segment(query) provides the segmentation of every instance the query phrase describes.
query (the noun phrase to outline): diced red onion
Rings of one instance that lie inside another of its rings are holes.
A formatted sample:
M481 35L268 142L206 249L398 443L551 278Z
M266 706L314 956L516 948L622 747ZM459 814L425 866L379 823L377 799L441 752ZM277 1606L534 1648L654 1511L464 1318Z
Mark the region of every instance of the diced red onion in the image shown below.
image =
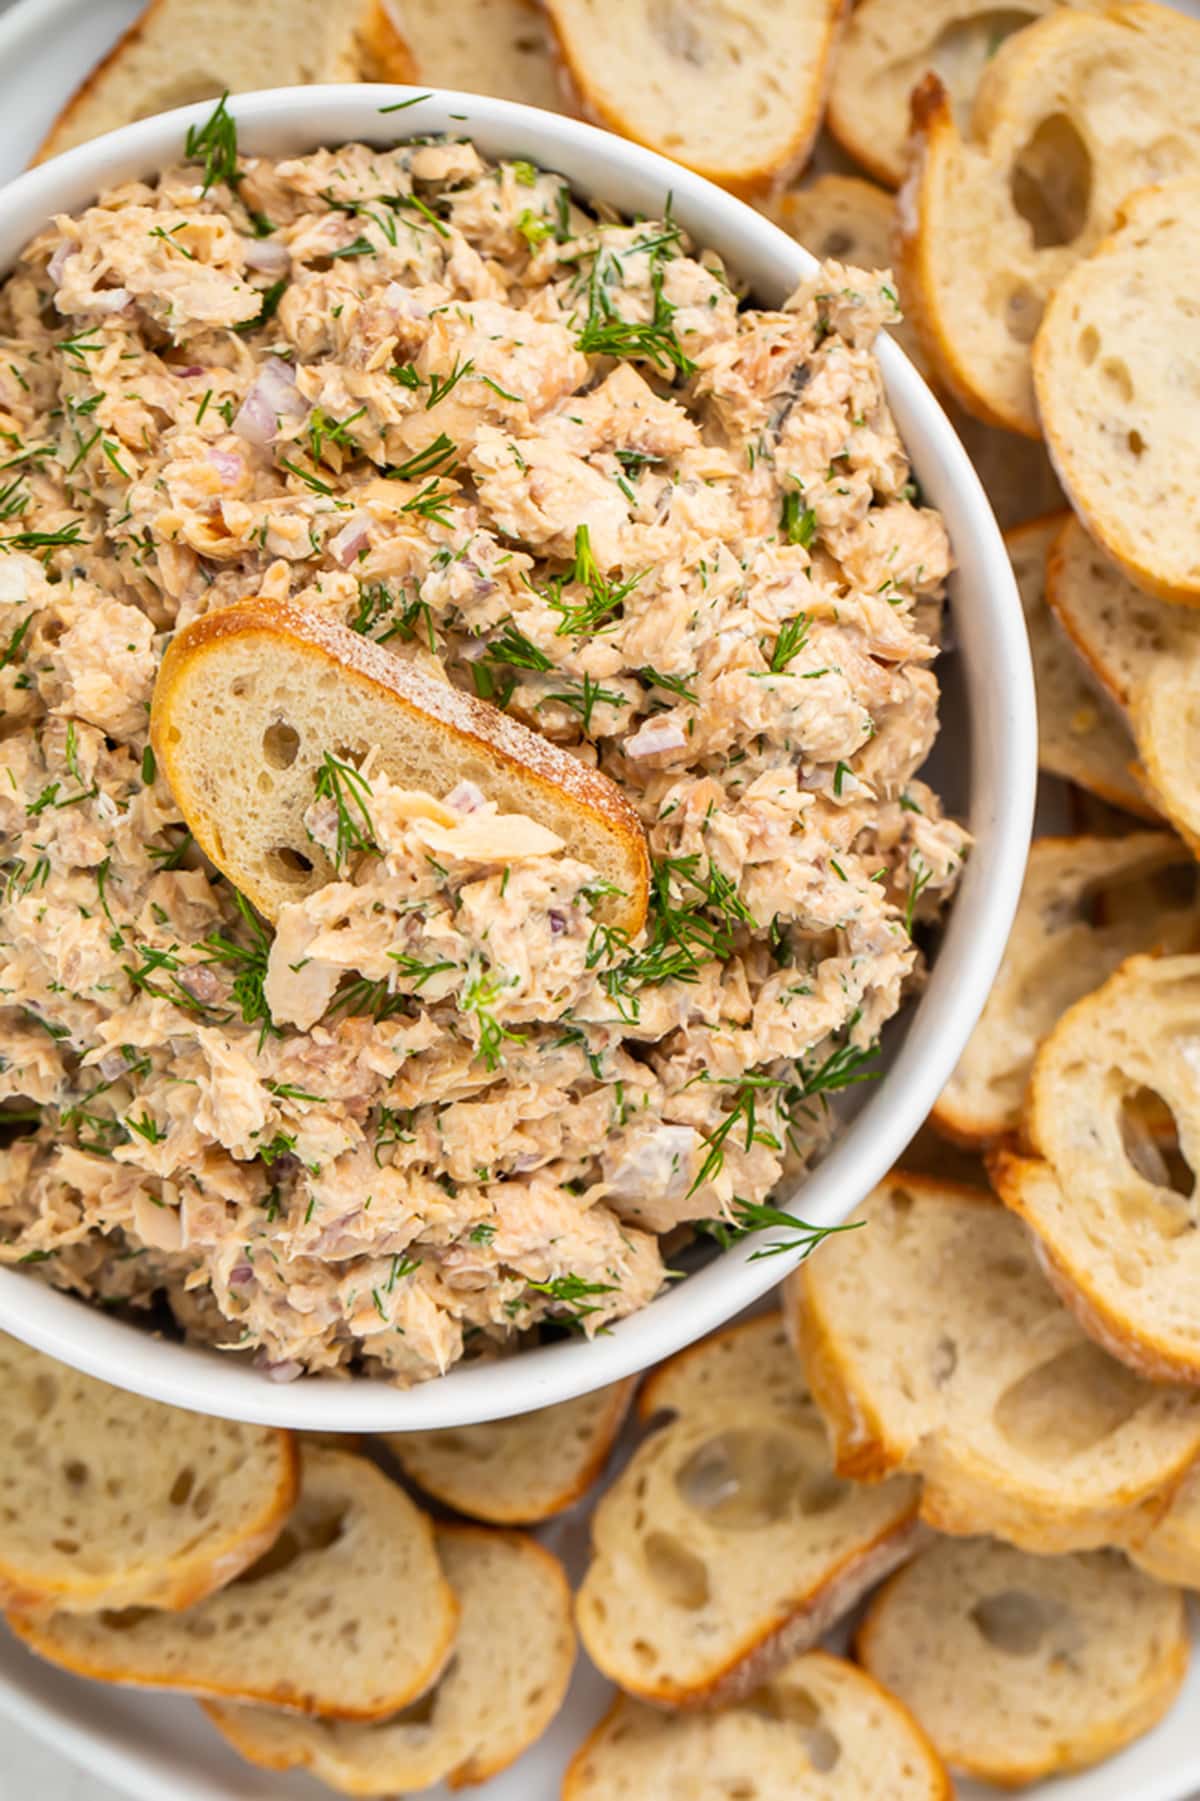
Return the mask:
M625 740L623 747L626 756L636 760L686 748L688 741L686 735L679 726L668 721L649 720L631 737Z
M284 273L290 266L290 256L287 248L275 239L260 239L244 240L244 259L247 267L266 273L277 275Z
M563 914L555 910L550 910L547 915L552 935L560 935L565 931L567 922Z
M249 1263L240 1263L231 1270L228 1279L230 1288L245 1286L254 1280L254 1269Z
M179 975L178 982L197 1000L203 1003L212 1003L221 997L221 982L212 970L202 965L197 965L189 968Z
M259 446L269 445L277 436L280 417L299 418L308 414L308 405L297 391L294 370L279 358L269 358L248 391L234 420L232 429L246 441Z
M287 1383L295 1380L303 1375L303 1366L295 1359L276 1362L267 1362L262 1365L270 1381L278 1383Z
M77 247L71 240L64 240L55 250L47 267L47 274L51 282L57 286L61 281L66 261L74 252Z
M360 550L367 544L369 537L369 525L367 521L355 518L345 524L329 542L328 549L342 568L348 568L355 560Z
M172 372L178 379L189 379L207 373L203 365L190 365L185 367L173 367Z
M241 457L235 452L213 447L208 451L208 460L221 476L223 481L229 483L236 482L243 474L245 466Z
M459 782L446 798L446 805L461 813L472 813L485 804L485 797L481 790L471 781L464 779Z
M528 1173L539 1165L543 1159L539 1153L533 1152L519 1154L512 1164L512 1173L517 1174Z

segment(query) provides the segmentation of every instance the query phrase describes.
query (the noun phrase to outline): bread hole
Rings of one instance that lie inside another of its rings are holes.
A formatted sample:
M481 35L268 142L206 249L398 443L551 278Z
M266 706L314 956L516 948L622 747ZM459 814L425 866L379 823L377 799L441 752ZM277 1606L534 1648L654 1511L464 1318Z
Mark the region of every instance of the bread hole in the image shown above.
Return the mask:
M791 1510L803 1481L810 1475L809 1465L794 1437L765 1427L731 1428L704 1442L677 1470L675 1480L679 1494L687 1505L725 1529L754 1529L777 1521Z
M64 1466L63 1471L64 1477L68 1485L75 1489L81 1489L88 1481L90 1472L87 1465L78 1460L69 1460Z
M184 1468L176 1477L172 1485L168 1498L170 1504L177 1507L185 1505L192 1493L195 1479L195 1472L190 1468Z
M1023 344L1031 344L1041 322L1044 306L1043 298L1026 282L1017 282L1010 287L1003 301L1003 319L1010 336L1017 342Z
M1144 454L1147 448L1146 442L1139 431L1135 428L1128 431L1126 435L1126 445L1131 454L1138 459Z
M752 1696L746 1705L752 1711L774 1721L785 1723L802 1734L811 1766L816 1772L827 1773L835 1767L841 1756L840 1742L829 1727L820 1704L809 1690L802 1686L785 1686L781 1684L766 1687Z
M205 1519L211 1510L215 1496L214 1489L212 1483L206 1483L201 1489L196 1492L191 1501L191 1513L198 1519Z
M907 1230L914 1203L911 1192L903 1188L893 1188L888 1196L892 1217L892 1234L898 1241Z
M992 1414L996 1428L1012 1447L1050 1466L1087 1451L1106 1440L1138 1412L1145 1399L1145 1384L1129 1369L1086 1340L1067 1349L1027 1373L1002 1393Z
M942 1388L949 1382L955 1373L958 1363L958 1353L956 1344L948 1335L942 1334L933 1350L930 1375L935 1387Z
M184 1623L189 1636L202 1641L212 1639L218 1630L218 1622L200 1615L185 1619ZM241 1616L234 1612L225 1623L225 1628L233 1633L241 1626Z
M649 1668L655 1666L658 1661L657 1653L652 1645L647 1641L641 1638L636 1638L631 1645L631 1649L637 1659L644 1667Z
M670 1534L657 1530L645 1539L642 1546L644 1562L650 1579L670 1604L691 1611L697 1611L709 1603L710 1585L707 1570L702 1560Z
M703 67L708 59L703 21L695 18L695 9L690 0L653 0L648 9L648 22L651 32L657 37L669 56L698 68Z
M1032 11L1013 7L982 12L956 21L941 32L935 41L928 58L928 64L940 75L953 96L959 99L954 109L961 128L965 130L970 114L970 102L984 68L1007 38L1030 23L1037 15Z
M1092 157L1074 122L1066 114L1056 113L1042 120L1013 161L1010 179L1012 205L1029 226L1035 250L1073 244L1085 227L1090 209L1092 182Z
M31 1393L35 1414L41 1415L49 1411L57 1400L59 1391L57 1378L47 1372L39 1372L33 1378L31 1385Z
M105 1609L100 1611L99 1618L105 1628L115 1632L123 1632L135 1630L147 1619L163 1617L156 1610L142 1607L131 1607L126 1609L118 1610Z
M1078 343L1078 352L1081 362L1086 366L1091 366L1098 354L1101 340L1098 332L1094 326L1090 324L1081 331Z
M1178 1126L1170 1106L1157 1091L1140 1087L1122 1098L1120 1123L1123 1148L1131 1166L1147 1182L1187 1200L1193 1198L1196 1177L1179 1149ZM1184 1061L1191 1061L1184 1046L1177 1042L1175 1050L1183 1053Z
M843 262L858 261L850 254L856 249L857 241L853 232L843 228L831 227L822 238L820 244L820 253L823 259L829 259Z
M252 674L234 677L230 684L230 691L236 698L243 698L254 692L255 680Z
M264 758L275 769L286 769L294 763L299 750L300 738L295 728L283 721L276 721L264 730L262 745Z
M255 1583L288 1568L304 1555L329 1549L340 1538L345 1528L346 1510L303 1495L274 1545L238 1579L239 1584Z
M969 1610L968 1617L985 1642L1004 1655L1015 1657L1032 1657L1041 1646L1051 1622L1049 1611L1038 1596L1019 1590L1008 1590L984 1597Z
M81 1548L78 1541L65 1538L55 1538L52 1542L55 1549L66 1556L73 1556L78 1554Z
M314 871L314 865L311 859L302 852L290 846L279 846L267 853L266 861L271 872L278 880L296 886L307 884Z
M817 1517L830 1511L841 1503L850 1489L850 1483L829 1471L811 1475L801 1486L799 1492L800 1511L806 1517Z
M1132 403L1134 396L1134 384L1128 365L1121 358L1107 357L1100 366L1100 373L1116 392L1120 400L1127 405Z

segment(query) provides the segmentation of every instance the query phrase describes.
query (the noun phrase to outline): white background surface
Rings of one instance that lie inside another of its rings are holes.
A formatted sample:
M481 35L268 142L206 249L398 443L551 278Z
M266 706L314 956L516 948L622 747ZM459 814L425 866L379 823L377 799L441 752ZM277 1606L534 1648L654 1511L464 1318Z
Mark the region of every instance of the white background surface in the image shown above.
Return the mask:
M50 119L68 88L139 8L136 0L25 0L9 20L0 20L0 180L15 172L37 140L37 125ZM187 1744L208 1731L192 1704L164 1698L142 1700L58 1677L45 1684L37 1673L41 1699L65 1697L63 1711L94 1730L101 1726L111 1732L113 1753L142 1743L147 1753L147 1772L135 1791L148 1801L189 1801L202 1793L187 1780L199 1760L188 1756ZM1200 1762L1200 1672L1194 1672L1187 1696L1176 1711L1157 1754L1148 1760L1139 1748L1102 1770L1038 1792L1055 1801L1186 1801L1178 1773L1186 1763ZM0 1715L0 1801L118 1801L135 1790L133 1784L118 1790L91 1771L105 1755L81 1737L71 1749L83 1768ZM203 1787L204 1801L265 1801L269 1795L314 1796L324 1792L303 1778L272 1778L229 1763L228 1776ZM519 1764L510 1778L488 1786L497 1801L551 1801L558 1784L534 1786ZM580 1673L580 1704L595 1717L601 1688L593 1674ZM554 1731L559 1769L578 1729ZM179 1747L178 1779L149 1773L152 1762L167 1771L177 1742ZM0 1654L10 1671L27 1663L4 1639ZM44 1722L45 1728L61 1745L66 1730ZM578 1528L571 1522L563 1535L578 1541ZM20 103L8 105L16 84L21 88ZM8 12L13 0L0 0L0 13ZM668 1797L646 1797L643 1801L669 1801Z

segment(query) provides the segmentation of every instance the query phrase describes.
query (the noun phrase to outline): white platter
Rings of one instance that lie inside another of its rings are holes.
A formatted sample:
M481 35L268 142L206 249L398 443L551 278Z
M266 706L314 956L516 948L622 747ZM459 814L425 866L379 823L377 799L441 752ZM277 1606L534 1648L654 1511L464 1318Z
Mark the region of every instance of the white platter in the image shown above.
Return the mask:
M0 1627L0 1715L49 1744L97 1779L96 1797L103 1782L140 1801L318 1801L329 1792L304 1776L282 1776L250 1769L225 1748L196 1706L185 1700L121 1691L71 1677L37 1661ZM0 183L19 173L67 94L141 8L139 0L23 0L0 17ZM1200 1801L1200 1656L1168 1721L1139 1745L1094 1771L1025 1792L1029 1801ZM475 1791L482 1801L555 1801L569 1756L606 1705L608 1690L602 1678L582 1658L565 1707L547 1737L507 1773ZM541 1534L578 1577L586 1554L586 1518L581 1510ZM17 1774L19 1759L14 1733L0 1725L0 1801L35 1801ZM68 1788L65 1770L61 1789L39 1784L36 1801L58 1801ZM967 1783L958 1787L962 1801L974 1801L997 1792ZM452 1801L449 1790L429 1791L429 1801ZM90 1784L70 1792L89 1801ZM1187 0L1187 10L1200 12L1200 0ZM673 1801L669 1796L647 1796L644 1801Z

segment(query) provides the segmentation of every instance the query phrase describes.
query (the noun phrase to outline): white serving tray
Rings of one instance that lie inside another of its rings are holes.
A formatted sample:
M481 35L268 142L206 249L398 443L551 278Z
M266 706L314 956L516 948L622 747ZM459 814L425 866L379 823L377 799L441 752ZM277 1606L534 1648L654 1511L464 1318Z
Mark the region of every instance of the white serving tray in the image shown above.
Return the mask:
M121 1690L71 1677L36 1660L0 1626L0 1714L39 1737L97 1778L141 1801L328 1801L329 1791L305 1776L273 1774L248 1767L225 1746L196 1705L187 1700ZM0 182L7 181L24 166L66 97L141 9L141 0L21 0L0 16ZM1024 1791L1028 1801L1200 1801L1200 1654L1169 1720L1129 1751L1090 1772ZM609 1686L581 1656L565 1707L545 1738L510 1770L473 1792L482 1801L557 1801L563 1773L573 1751L608 1704ZM587 1508L580 1508L540 1534L578 1580L586 1561ZM20 1795L11 1785L0 1727L0 1798L4 1801L54 1801L52 1794ZM966 1782L957 1788L962 1801L980 1801L999 1792ZM428 1790L429 1801L454 1801L449 1789ZM1181 0L1185 10L1200 13L1200 0ZM1200 1649L1200 1618L1194 1616L1198 1653ZM643 1801L676 1801L665 1796L646 1796Z

